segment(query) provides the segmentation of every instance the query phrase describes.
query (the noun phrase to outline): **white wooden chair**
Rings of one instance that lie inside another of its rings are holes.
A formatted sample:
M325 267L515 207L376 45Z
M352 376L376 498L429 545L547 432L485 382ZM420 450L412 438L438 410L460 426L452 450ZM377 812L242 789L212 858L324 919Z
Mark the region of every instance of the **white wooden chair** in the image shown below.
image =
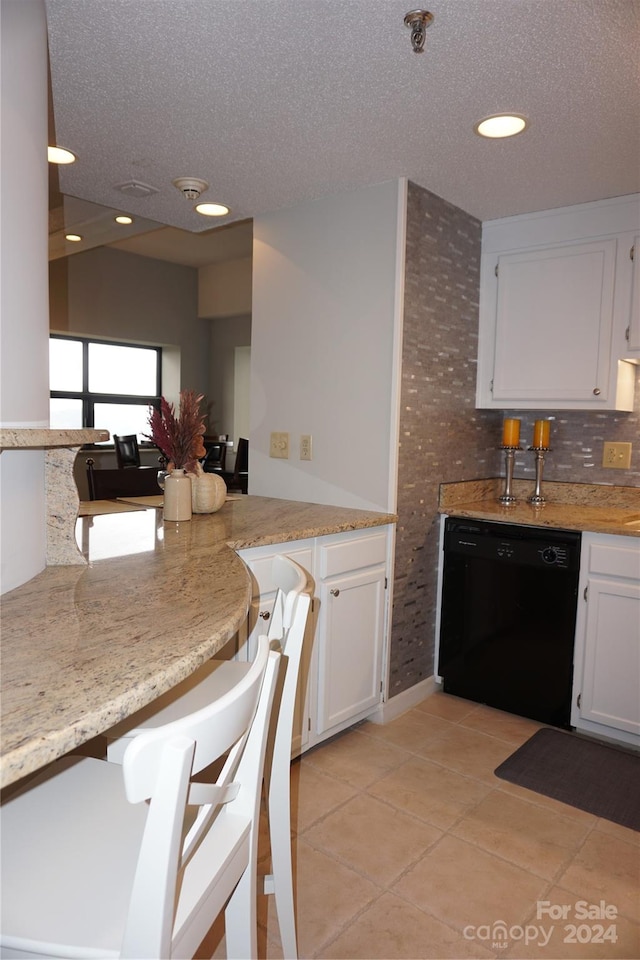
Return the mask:
M2 809L2 893L0 942L2 957L147 958L192 957L218 914L225 907L228 954L246 960L257 956L256 881L257 833L265 747L280 655L270 650L267 636L259 638L257 656L239 683L224 696L203 709L136 737L127 749L121 766L90 758L65 757L5 802ZM226 753L227 757L215 785L192 782L193 776Z
M292 735L298 683L305 631L311 600L307 592L309 576L305 570L287 556L279 555L273 559L272 578L277 588L268 634L271 643L279 643L283 656L280 682L273 713L270 746L265 767L267 790L272 873L263 878L263 893L274 895L284 957L293 960L297 957L297 941L295 916L291 840L290 769ZM107 753L109 761L119 762L130 738L145 730L174 719L220 696L247 672L247 662L212 660L181 685L111 730Z

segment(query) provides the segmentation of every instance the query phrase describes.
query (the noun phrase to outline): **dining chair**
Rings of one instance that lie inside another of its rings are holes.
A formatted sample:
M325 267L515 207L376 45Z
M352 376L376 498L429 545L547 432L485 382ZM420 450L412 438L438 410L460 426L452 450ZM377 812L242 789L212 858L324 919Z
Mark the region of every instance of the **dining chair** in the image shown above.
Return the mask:
M293 726L304 639L311 602L308 572L285 554L273 557L272 577L277 589L268 632L271 644L278 644L283 654L283 666L273 711L270 739L265 766L265 776L271 855L271 873L263 878L262 892L274 896L285 960L296 960L297 950L291 840L290 770ZM108 732L107 756L110 761L120 762L131 738L143 731L181 716L221 696L247 672L250 664L237 660L211 660L180 685Z
M249 441L245 438L239 438L235 463L233 471L223 471L222 475L229 490L239 489L243 495L248 493L248 457Z
M141 466L141 462L138 443L136 434L119 436L114 434L113 438L116 456L117 467L121 469Z
M2 805L2 897L0 927L0 952L3 957L101 957L146 958L193 957L218 914L225 909L227 955L244 960L257 957L256 872L258 822L266 741L280 657L264 635L258 640L257 655L240 680L224 696L202 708L134 738L128 746L121 766L88 757L66 757L54 763ZM215 783L194 782L194 776L223 755L227 756Z
M202 461L203 472L219 472L225 470L226 454L227 449L226 442L205 442L205 446L207 450L206 454Z

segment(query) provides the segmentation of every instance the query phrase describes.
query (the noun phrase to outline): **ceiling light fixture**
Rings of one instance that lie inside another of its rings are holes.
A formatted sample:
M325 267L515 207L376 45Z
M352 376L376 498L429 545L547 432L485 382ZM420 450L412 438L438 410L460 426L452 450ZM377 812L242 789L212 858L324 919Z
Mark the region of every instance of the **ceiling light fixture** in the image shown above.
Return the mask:
M206 202L208 203L200 203L195 206L195 210L200 214L206 216L214 216L212 217L224 216L230 213L230 209L226 205L218 203Z
M65 239L68 241L73 242L79 242L83 239L81 235L75 234L70 233L65 235Z
M203 192L207 190L209 185L205 180L194 177L178 177L172 181L173 185L181 192L186 199L191 200L197 200Z
M420 10L416 10L410 12L405 15L404 20L405 25L411 29L411 40L413 51L419 54L423 52L426 34L426 28L434 21L434 15L428 11Z
M116 223L124 225L128 225L133 223L133 218L129 216L121 215L117 215L114 219Z
M524 116L517 114L497 114L485 118L474 125L474 132L480 136L492 139L504 138L514 136L524 131L528 126L528 121Z
M47 147L48 157L48 162L58 164L69 164L75 162L76 156L73 152L63 147L51 145Z

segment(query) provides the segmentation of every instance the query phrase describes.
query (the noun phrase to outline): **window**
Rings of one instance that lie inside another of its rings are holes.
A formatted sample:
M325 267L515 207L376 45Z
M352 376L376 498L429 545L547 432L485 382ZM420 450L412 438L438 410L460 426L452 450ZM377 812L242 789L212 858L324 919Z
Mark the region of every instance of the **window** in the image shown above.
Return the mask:
M107 429L112 434L136 434L139 442L143 442L148 431L148 414L150 405L159 406L161 393L161 348L51 335L50 340L50 426L55 429L73 429L86 427Z

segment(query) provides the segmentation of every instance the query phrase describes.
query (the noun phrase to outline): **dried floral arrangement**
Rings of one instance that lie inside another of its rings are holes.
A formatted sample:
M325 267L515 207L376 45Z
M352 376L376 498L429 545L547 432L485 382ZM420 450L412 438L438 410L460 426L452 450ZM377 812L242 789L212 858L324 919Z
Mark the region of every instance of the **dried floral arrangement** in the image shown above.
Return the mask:
M205 395L199 395L192 391L180 391L179 413L176 417L174 405L161 396L160 410L151 407L148 421L151 433L144 435L154 442L169 462L167 469L184 469L188 472L195 472L198 460L206 454L203 439L205 431L204 421L205 415L200 413L200 405Z

